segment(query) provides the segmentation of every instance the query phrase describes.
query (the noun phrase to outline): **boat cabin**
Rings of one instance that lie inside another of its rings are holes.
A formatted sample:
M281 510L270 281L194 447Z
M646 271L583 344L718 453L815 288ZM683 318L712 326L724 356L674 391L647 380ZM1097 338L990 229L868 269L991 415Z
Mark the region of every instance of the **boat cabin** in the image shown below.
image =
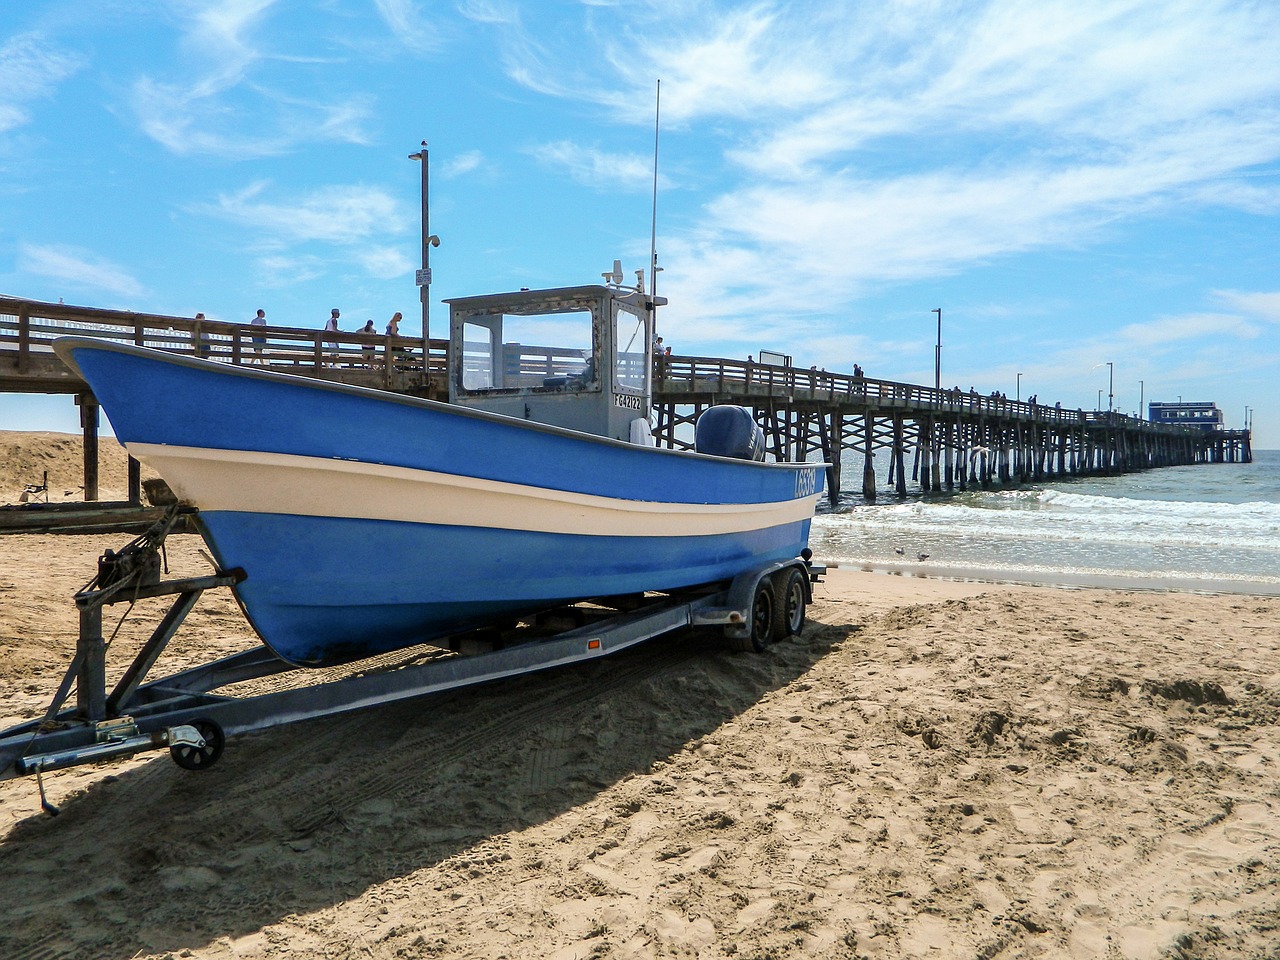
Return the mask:
M652 444L649 422L651 397L653 308L666 302L634 289L593 285L450 299L449 398L451 403L620 440Z

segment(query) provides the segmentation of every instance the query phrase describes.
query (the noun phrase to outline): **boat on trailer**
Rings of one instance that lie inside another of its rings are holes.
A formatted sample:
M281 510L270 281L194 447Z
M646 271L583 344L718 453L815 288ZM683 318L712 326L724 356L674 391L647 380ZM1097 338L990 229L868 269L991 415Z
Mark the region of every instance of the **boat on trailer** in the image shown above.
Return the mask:
M654 300L637 289L592 285L451 300L448 403L165 353L141 347L73 338L57 341L57 354L87 381L129 453L164 477L180 501L196 508L195 520L219 566L247 572L234 591L250 623L270 650L290 664L319 667L360 659L588 598L670 590L730 579L753 565L794 558L804 549L823 480L823 464L764 462L760 430L741 408L712 408L698 428L698 452L656 448L649 429Z
M75 598L81 623L76 652L43 717L0 731L0 779L33 774L44 799L43 772L167 747L181 767L204 770L220 757L226 737L597 658L687 626L717 627L740 649L759 651L802 628L812 583L824 572L806 546L825 464L765 462L762 432L746 409L712 406L697 420L693 452L658 448L649 429L654 297L609 284L450 300L449 402L444 403L77 337L57 341L57 353L87 380L129 452L164 476L179 500L151 529L121 550L104 553L96 575ZM170 641L205 589L231 588L263 645L158 679L148 679ZM108 685L102 618L107 605L166 597L174 603L113 685ZM219 567L208 577L161 580L163 540L179 524L195 524ZM348 675L269 693L238 694L241 681L356 661ZM413 649L426 642L468 654L420 659Z

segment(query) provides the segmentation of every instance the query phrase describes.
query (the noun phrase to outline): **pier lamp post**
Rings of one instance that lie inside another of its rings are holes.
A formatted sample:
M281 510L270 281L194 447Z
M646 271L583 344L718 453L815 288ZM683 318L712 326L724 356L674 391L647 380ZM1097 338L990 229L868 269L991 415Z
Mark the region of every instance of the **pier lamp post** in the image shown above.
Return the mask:
M1016 400L1020 403L1020 384L1022 373L1018 372L1016 375Z
M937 339L935 353L935 389L940 390L941 381L940 376L940 366L942 346L942 308L936 308L930 311L937 315Z
M1114 390L1114 367L1113 362L1107 362L1109 370L1108 405L1108 413L1113 412Z
M1143 379L1140 379L1140 402L1138 410L1139 420L1145 420L1145 409L1144 405L1145 401L1145 383Z
M1097 402L1096 409L1100 411L1101 407L1101 400L1102 390L1099 388L1097 392Z
M430 248L439 246L440 242L438 236L431 234L429 228L429 169L427 141L422 140L420 152L408 155L409 159L419 161L421 165L421 259L422 265L416 274L416 283L419 288L422 311L423 379L424 391L429 385L430 336L429 331L431 272L430 263Z

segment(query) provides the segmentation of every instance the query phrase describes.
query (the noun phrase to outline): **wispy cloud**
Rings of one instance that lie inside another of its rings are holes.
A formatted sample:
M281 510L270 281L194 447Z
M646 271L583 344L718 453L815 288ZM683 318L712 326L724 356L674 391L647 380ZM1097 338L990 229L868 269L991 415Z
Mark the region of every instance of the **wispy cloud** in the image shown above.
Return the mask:
M586 147L565 140L532 147L529 151L536 159L546 164L565 169L574 180L595 188L647 189L652 183L652 158L607 152L595 147Z
M0 134L29 122L28 104L50 95L58 84L75 74L82 66L81 57L57 50L52 43L40 34L28 32L12 36L0 46Z
M179 46L183 68L180 79L166 80L154 75L141 75L132 83L130 106L142 131L176 155L209 154L247 159L282 154L305 142L368 142L366 126L373 111L367 94L341 94L326 98L320 94L307 98L287 95L254 77L266 65L313 63L315 58L300 58L273 51L258 39L277 0L223 0L202 9L183 22Z
M48 278L74 289L91 289L130 298L138 297L145 293L143 285L122 267L89 251L66 245L40 245L23 243L18 248L17 266L20 271Z
M375 245L370 245L357 250L354 254L356 260L364 269L365 273L374 278L388 280L405 276L413 271L415 264L408 255L407 251L400 248Z
M1216 343L1223 338L1238 340L1255 340L1261 333L1260 328L1237 315L1217 313L1189 313L1176 316L1164 317L1143 323L1127 325L1118 332L1118 339L1129 346L1150 349L1164 349L1180 342L1204 340Z
M189 204L187 208L193 214L213 217L236 224L260 251L258 265L272 285L302 282L323 275L337 263L353 264L370 277L383 280L406 276L415 267L408 250L401 250L381 242L389 235L406 231L403 205L383 189L361 185L336 185L316 190L303 195L276 199L270 197L272 185L265 181L253 184L240 191L219 196L215 202Z
M839 311L876 285L941 275L1025 251L1073 246L1105 238L1113 224L1196 203L1269 213L1280 208L1280 186L1269 180L1241 183L1239 175L1280 159L1280 63L1274 52L1280 7L1215 0L1178 0L1155 7L1140 0L997 0L973 5L919 0L894 6L752 3L628 5L628 27L585 17L605 53L594 69L558 45L555 31L535 29L496 4L473 3L501 33L511 78L535 91L607 106L611 118L649 124L653 79L663 80L663 117L675 127L699 124L704 136L721 138L723 166L709 173L722 185L696 224L662 240L668 290L695 298L698 315L796 309L794 289L805 289L816 310ZM609 175L608 157L553 143L539 154L593 185Z
M272 201L264 198L271 185L263 180L235 193L221 195L214 204L191 204L192 211L222 218L240 225L266 239L283 243L316 241L344 245L359 243L373 237L405 230L402 206L389 194L380 188L357 185L339 185L322 188L290 201Z
M487 163L483 154L477 150L472 150L453 156L446 160L441 169L440 175L447 179L461 177L480 169Z
M393 35L405 48L420 52L435 52L443 45L439 25L427 23L419 3L409 0L374 0L379 14L387 24Z
M1280 324L1280 292L1247 292L1227 290L1221 290L1212 292L1216 300L1249 316L1270 322Z

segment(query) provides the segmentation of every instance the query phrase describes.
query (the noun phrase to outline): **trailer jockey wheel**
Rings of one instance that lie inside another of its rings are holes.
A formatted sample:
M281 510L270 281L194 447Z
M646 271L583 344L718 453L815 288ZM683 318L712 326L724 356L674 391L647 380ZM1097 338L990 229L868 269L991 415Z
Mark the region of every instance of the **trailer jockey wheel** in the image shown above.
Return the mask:
M209 720L195 720L191 724L205 741L203 746L198 748L184 744L172 746L170 750L171 756L175 763L184 769L195 771L208 769L218 760L222 753L225 743L225 737L221 728L216 722Z
M795 567L791 567L774 574L774 584L776 588L775 619L773 636L776 641L799 634L803 629L806 617L806 607L807 587L805 574Z

